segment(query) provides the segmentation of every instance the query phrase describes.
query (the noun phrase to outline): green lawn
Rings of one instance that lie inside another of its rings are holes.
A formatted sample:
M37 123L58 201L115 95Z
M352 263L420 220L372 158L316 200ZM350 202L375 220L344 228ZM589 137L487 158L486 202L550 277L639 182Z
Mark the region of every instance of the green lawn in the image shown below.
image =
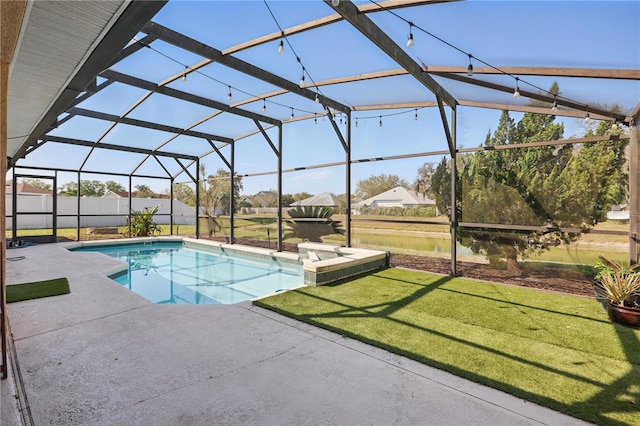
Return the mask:
M597 424L640 425L640 332L610 323L605 312L599 303L592 299L391 268L329 286L304 288L259 300L255 304L388 350Z

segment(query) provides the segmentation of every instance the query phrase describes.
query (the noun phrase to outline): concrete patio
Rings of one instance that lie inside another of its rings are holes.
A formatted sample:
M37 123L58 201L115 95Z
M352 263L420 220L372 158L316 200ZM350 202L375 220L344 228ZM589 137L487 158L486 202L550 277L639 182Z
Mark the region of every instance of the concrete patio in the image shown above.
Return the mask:
M36 425L133 425L256 424L260 425L307 424L359 425L363 424L512 425L577 425L586 423L351 339L292 320L246 303L214 306L155 305L106 278L104 274L119 266L117 261L97 253L69 253L61 243L7 250L7 277L10 284L67 276L71 289L71 294L10 304L8 313L22 379L14 388L14 376L2 382L2 425L23 424L17 407L26 405ZM27 399L14 397L22 387Z

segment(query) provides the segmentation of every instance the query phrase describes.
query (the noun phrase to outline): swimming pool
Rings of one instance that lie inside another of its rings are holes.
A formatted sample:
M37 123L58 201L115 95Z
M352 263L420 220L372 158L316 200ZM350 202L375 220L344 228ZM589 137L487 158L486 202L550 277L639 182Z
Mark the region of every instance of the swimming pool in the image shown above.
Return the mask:
M301 263L287 262L274 258L254 258L205 246L187 245L180 241L174 242L149 242L72 248L73 251L96 251L127 262L128 266L125 270L109 277L116 282L157 304L232 304L303 285L303 272Z

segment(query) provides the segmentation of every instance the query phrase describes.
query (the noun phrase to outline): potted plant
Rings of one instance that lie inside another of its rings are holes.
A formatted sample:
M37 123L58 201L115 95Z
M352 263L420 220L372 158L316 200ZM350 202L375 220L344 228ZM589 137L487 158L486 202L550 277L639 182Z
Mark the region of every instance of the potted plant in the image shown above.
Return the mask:
M599 255L600 260L596 262L595 267L598 272L595 278L595 290L597 298L605 305L610 319L613 322L636 328L640 328L640 265L625 266L621 263L612 262Z

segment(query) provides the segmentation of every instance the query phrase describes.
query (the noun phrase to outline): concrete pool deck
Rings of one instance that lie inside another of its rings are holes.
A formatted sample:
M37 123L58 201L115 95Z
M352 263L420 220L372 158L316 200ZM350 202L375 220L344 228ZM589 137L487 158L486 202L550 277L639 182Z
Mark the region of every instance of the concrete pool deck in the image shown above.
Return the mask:
M7 278L9 284L67 276L71 294L9 304L8 313L21 375L18 385L27 397L15 398L14 377L2 381L2 425L22 424L17 404L27 405L36 425L173 425L248 424L254 425L319 424L359 425L363 424L512 425L578 425L584 422L365 344L270 312L246 302L234 305L155 305L106 278L105 273L118 266L115 260L96 252L69 253L62 243L7 250Z

